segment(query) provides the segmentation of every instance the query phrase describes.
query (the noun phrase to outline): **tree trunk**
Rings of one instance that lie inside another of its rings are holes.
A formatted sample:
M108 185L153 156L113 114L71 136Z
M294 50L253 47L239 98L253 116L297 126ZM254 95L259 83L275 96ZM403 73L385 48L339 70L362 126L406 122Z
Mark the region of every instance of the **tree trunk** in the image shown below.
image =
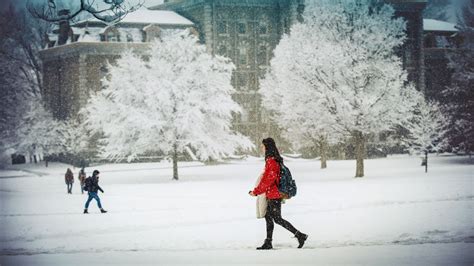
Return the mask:
M425 151L425 173L427 173L428 167L428 151Z
M177 149L177 145L176 142L173 146L173 180L178 180L178 158Z
M356 132L355 140L356 156L356 173L355 178L359 178L364 176L364 161L366 150L366 143L365 138L361 132Z
M319 146L320 147L321 165L321 169L326 169L327 167L327 142L325 138L321 138Z

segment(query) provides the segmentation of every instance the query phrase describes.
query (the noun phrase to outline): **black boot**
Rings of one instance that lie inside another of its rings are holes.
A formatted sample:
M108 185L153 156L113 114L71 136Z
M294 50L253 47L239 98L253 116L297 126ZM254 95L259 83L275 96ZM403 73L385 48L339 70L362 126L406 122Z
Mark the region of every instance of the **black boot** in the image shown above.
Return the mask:
M103 209L100 209L101 213L107 213L107 211Z
M298 248L302 248L304 245L304 244L308 237L309 236L298 231L295 235L295 236L297 239L299 243L299 244Z
M272 246L272 239L265 239L264 243L261 247L257 247L257 250L266 250L274 248Z
M84 214L88 214L88 209L84 209L84 213L83 211Z

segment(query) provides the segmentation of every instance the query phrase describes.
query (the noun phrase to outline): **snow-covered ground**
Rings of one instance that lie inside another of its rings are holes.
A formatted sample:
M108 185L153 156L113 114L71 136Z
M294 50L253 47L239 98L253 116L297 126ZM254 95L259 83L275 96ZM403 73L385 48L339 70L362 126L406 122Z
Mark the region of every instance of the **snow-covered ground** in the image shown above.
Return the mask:
M52 164L48 167L27 165L0 171L1 232L0 239L0 265L136 265L145 264L164 265L175 264L210 265L239 264L243 265L266 264L293 265L472 265L474 261L474 233L473 212L474 186L473 180L474 160L466 157L442 156L430 158L429 173L425 174L418 157L401 156L366 161L366 177L354 180L355 161L330 161L328 170L319 170L319 161L288 158L287 163L297 181L298 195L283 205L283 216L299 229L310 236L304 249L296 249L297 241L285 230L276 225L274 235L274 251L256 251L255 247L262 244L265 237L265 221L255 218L255 199L247 195L263 167L263 159L254 158L223 164L206 166L200 163L180 163L180 181L171 181L172 169L170 163L155 163L104 165L85 169L89 175L95 167L101 171L100 183L106 193L100 195L108 214L100 214L93 200L89 215L82 214L86 195L81 195L77 179L71 196L66 193L63 175L68 165Z

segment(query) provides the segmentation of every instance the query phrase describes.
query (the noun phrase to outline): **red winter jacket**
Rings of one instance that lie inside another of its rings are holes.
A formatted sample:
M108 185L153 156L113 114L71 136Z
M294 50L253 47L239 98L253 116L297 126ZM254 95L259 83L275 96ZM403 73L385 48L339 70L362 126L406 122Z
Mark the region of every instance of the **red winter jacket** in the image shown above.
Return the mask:
M274 158L270 157L266 161L265 168L262 179L257 186L253 191L254 195L259 195L266 192L266 199L280 199L281 197L279 192L278 187L280 180L280 165Z

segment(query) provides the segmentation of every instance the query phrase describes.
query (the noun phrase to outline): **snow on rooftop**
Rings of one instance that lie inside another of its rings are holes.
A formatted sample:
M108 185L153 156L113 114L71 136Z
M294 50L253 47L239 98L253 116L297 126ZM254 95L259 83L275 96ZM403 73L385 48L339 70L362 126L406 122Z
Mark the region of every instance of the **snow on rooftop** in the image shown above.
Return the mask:
M118 23L151 24L170 25L183 25L190 26L194 25L194 23L182 16L173 11L159 10L150 10L146 8L142 8L138 10L128 14ZM75 24L81 24L87 21L90 22L99 22L99 20L95 18L92 18Z
M424 26L424 31L440 31L453 32L457 32L458 30L455 26L457 25L447 22L438 20L430 19L425 19L423 20Z
M57 41L58 36L56 35L58 34L54 34L48 33L47 35L49 40L52 41Z

